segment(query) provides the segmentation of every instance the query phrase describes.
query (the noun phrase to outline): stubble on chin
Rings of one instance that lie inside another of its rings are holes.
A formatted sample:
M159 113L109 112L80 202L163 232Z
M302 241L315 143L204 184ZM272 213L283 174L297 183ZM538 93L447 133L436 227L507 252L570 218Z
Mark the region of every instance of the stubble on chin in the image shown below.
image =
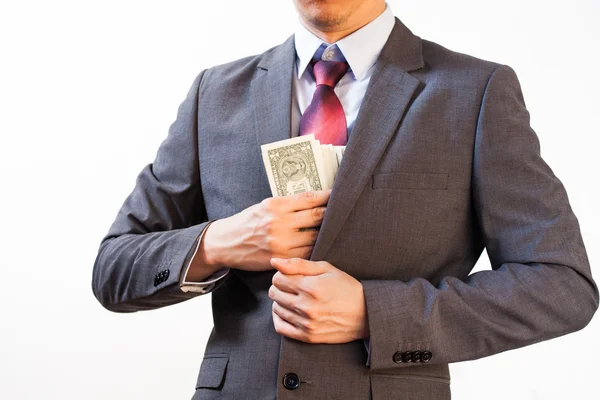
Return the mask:
M342 11L342 10L328 9L326 0L311 0L303 2L305 8L301 11L307 22L316 28L323 31L327 31L344 25L348 19L350 13Z

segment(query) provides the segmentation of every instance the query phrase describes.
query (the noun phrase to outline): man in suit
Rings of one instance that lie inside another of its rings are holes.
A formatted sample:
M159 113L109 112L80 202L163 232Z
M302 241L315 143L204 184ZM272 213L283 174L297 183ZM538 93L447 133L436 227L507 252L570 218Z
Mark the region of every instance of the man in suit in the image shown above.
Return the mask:
M587 325L598 306L598 290L592 276L578 224L563 186L540 156L538 137L532 129L517 76L511 67L458 53L416 36L394 16L383 0L322 1L294 0L301 21L293 37L262 54L202 71L194 82L152 164L144 168L99 249L93 273L93 291L106 309L121 312L155 309L211 292L214 324L200 369L193 399L450 399L449 363L480 358L576 331ZM260 145L304 134L309 116L318 121L315 136L334 134L347 146L332 190L272 198L260 151ZM469 274L485 246L493 269ZM335 80L325 73L340 71Z

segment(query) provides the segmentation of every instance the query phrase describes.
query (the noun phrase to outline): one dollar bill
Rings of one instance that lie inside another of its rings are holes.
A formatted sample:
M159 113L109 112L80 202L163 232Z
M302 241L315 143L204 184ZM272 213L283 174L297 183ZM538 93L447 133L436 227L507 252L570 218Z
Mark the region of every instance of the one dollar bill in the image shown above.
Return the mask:
M291 195L305 192L330 189L332 185L343 154L344 146L321 145L312 134L302 136L267 144L261 146L262 156L273 197Z

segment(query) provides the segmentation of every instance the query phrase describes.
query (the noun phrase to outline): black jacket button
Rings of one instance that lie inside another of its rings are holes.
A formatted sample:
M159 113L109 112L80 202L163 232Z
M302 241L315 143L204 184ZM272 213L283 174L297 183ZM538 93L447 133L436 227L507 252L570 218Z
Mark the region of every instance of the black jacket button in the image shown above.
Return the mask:
M429 351L423 351L421 357L421 361L424 363L426 363L430 361L432 357L432 353Z
M408 363L412 362L413 360L413 353L410 351L406 351L405 353L404 351L402 358L403 356L403 362Z
M293 390L297 389L300 385L300 380L297 374L293 373L286 373L283 378L283 384L285 388L289 390Z
M394 362L399 364L403 362L402 357L402 352L398 351L396 352L395 352L393 356L393 360Z
M154 285L155 287L167 281L170 274L170 270L166 269L168 270L163 270L157 273L156 274L154 280Z
M412 359L413 357L413 362L421 362L422 358L422 352L418 351L414 351L413 354Z

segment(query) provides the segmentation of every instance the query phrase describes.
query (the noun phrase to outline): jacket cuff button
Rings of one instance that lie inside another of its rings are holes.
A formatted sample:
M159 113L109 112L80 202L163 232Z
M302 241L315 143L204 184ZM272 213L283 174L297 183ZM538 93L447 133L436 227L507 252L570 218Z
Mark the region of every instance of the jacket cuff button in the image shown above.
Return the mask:
M422 360L422 352L418 351L414 351L413 354L412 359L413 357L413 362L421 362Z
M421 355L421 361L424 363L426 363L430 361L432 357L432 353L429 351L423 351Z
M393 361L398 364L402 363L403 362L402 357L402 353L399 351L398 351L393 354Z

